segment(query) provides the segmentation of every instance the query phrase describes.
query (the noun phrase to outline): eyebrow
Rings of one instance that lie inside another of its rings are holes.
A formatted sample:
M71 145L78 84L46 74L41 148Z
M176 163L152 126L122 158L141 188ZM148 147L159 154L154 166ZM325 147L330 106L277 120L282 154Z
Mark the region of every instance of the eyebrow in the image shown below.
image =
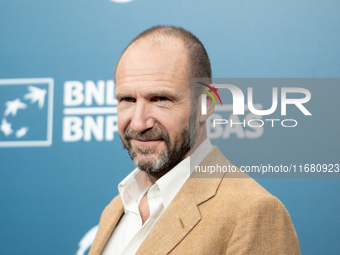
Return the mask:
M126 97L131 97L131 95L126 93L118 93L120 94L116 94L115 96L117 100L119 100Z
M148 96L153 97L165 97L169 98L173 100L177 99L177 96L169 92L165 91L163 92L152 92L148 94Z
M170 99L175 100L178 98L177 95L172 94L172 93L165 91L161 92L151 92L146 95L149 97L166 97ZM129 93L120 93L116 95L116 99L119 100L126 97L134 97Z

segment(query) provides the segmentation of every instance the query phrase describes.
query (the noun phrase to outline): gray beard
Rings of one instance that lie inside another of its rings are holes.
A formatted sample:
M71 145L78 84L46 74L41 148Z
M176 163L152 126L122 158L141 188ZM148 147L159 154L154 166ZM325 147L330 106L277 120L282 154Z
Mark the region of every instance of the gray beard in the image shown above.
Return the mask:
M126 139L126 143L123 142L124 147L127 151L135 166L141 170L149 174L162 173L166 173L169 171L181 161L182 161L187 153L190 149L190 132L188 127L185 127L182 131L180 135L175 139L173 146L168 137L167 132L163 140L165 142L166 148L157 156L151 161L142 156L144 155L146 156L154 153L154 148L151 147L137 146L133 149L130 140L131 138ZM135 138L147 140L146 136L150 139L155 137L146 133L137 134L133 131L126 131L124 137L129 136L128 132ZM152 132L152 129L149 131ZM139 157L136 155L139 154Z
M137 132L129 129L125 130L123 142L124 149L127 149L129 155L134 165L141 170L149 174L164 174L168 172L186 157L185 156L195 142L197 133L196 126L196 118L195 118L196 112L190 117L190 124L184 127L179 135L177 136L172 144L170 140L168 132L162 127L157 126L142 132ZM166 148L156 157L152 160L146 160L146 158L142 158L142 155L151 155L155 150L151 147L136 146L133 150L131 143L131 139L147 140L152 139L160 139L165 142ZM138 159L137 153L140 155ZM189 131L191 126L191 132Z

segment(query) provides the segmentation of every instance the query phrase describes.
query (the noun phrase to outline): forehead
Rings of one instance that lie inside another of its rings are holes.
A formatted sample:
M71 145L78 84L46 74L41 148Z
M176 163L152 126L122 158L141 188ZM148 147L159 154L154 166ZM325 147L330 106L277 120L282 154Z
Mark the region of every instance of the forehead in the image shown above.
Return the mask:
M186 48L182 40L178 39L169 39L164 42L159 43L148 40L137 41L130 46L123 55L117 67L116 78L117 88L122 84L132 83L136 82L145 83L155 82L188 84L189 80L188 71L188 61Z

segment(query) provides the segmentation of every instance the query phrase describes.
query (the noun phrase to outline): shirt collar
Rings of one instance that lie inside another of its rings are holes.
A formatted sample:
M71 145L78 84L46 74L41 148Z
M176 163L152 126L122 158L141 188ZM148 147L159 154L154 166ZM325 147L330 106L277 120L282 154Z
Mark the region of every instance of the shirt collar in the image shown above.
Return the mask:
M167 173L158 180L156 182L150 189L150 190L158 186L161 193L163 205L166 209L185 182L189 178L190 174L193 170L194 166L199 164L208 154L213 148L209 139L207 137L196 150L188 157L183 160ZM125 213L128 211L132 211L138 214L138 205L142 196L149 190L146 174L137 168L136 168L118 185L118 189L123 202Z
M123 181L119 183L118 188L118 190L123 202L125 213L127 213L127 211L132 211L136 213L138 213L138 206L140 198L139 197L147 191L149 187L148 186L147 178L146 174L137 168L129 174Z

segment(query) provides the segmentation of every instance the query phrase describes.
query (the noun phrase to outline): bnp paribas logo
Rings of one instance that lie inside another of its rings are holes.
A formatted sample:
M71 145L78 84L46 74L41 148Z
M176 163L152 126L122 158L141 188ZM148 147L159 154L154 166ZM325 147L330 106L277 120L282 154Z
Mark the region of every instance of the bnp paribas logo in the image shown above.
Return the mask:
M43 146L50 146L52 143L53 107L53 78L30 78L28 79L4 79L0 80L0 147L20 147Z

